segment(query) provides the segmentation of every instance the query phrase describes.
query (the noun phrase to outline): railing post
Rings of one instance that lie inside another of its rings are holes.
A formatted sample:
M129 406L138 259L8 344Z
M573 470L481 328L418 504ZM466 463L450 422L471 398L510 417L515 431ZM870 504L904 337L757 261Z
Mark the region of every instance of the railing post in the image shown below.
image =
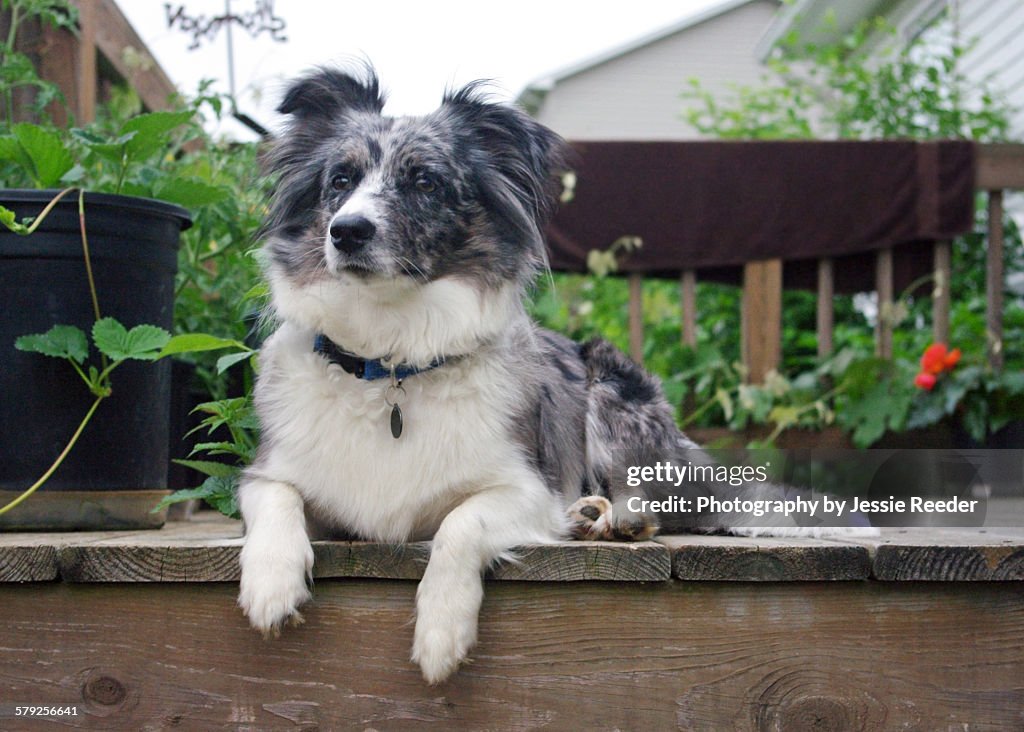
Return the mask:
M684 346L692 347L696 345L696 273L692 270L685 270L681 277L680 287L682 314L682 342Z
M933 341L937 343L948 343L950 334L951 280L952 273L951 264L951 241L937 241L934 245L934 282L932 298Z
M829 258L818 259L817 286L817 320L816 324L818 344L818 358L824 358L832 354L833 348L834 306L834 279L833 260Z
M747 262L744 267L741 326L742 358L748 374L749 383L762 383L769 371L778 369L781 358L782 263L781 259Z
M639 364L643 364L643 346L644 342L643 331L642 286L642 278L640 274L630 274L628 278L629 286L629 321L630 353L634 361Z
M989 364L995 370L1001 370L1003 363L1002 341L1003 337L1003 298L1004 276L1003 258L1004 244L1003 215L1003 190L990 190L988 200L988 244L986 256L986 322Z
M876 286L878 311L876 329L876 355L882 358L891 358L893 351L892 341L893 335L894 286L893 281L893 257L891 248L885 248L878 251L876 257Z

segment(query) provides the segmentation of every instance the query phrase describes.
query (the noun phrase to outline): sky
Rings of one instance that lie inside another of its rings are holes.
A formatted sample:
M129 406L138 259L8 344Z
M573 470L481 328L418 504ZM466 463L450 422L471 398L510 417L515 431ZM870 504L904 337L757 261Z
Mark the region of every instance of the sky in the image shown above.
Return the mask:
M272 16L284 19L286 42L276 42L266 30L252 38L242 27L232 27L237 97L240 109L273 130L281 121L273 110L288 80L315 66L365 58L374 65L388 94L387 114L424 114L437 106L445 89L480 78L492 79L494 96L513 100L531 81L629 42L720 4L723 0L632 0L610 4L600 11L595 3L530 0L471 0L324 2L309 0L228 0L233 14L242 15L270 5ZM212 38L202 37L196 50L188 50L194 35L182 29L182 19L224 15L226 0L173 0L166 4L149 0L122 0L119 5L161 66L184 93L194 93L202 79L214 79L218 90L228 92L227 40L223 26ZM235 122L223 124L219 132L245 140L253 136ZM168 15L180 14L173 27L168 27Z

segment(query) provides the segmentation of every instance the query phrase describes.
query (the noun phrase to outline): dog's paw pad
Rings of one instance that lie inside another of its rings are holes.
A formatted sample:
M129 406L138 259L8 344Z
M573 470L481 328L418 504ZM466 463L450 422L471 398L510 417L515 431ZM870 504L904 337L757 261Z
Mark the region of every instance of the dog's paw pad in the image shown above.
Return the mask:
M645 516L635 518L629 518L617 522L612 528L612 535L615 540L628 542L645 541L650 539L656 535L658 531L658 526Z
M612 505L606 498L599 496L587 496L579 499L568 508L567 513L569 517L571 526L571 533L574 538L586 540L603 540L612 538Z

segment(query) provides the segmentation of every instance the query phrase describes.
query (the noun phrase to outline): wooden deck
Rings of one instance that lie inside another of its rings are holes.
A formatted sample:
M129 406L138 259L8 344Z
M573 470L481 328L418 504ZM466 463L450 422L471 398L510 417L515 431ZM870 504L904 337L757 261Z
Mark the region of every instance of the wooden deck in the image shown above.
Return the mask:
M501 565L488 583L474 660L443 686L427 687L408 658L415 587L429 553L426 544L392 546L358 542L316 542L316 596L305 612L307 623L267 642L250 630L235 603L240 525L209 518L146 532L0 535L0 729L216 729L665 730L1024 729L1024 528L883 530L881 538L845 541L675 537L637 544L574 543L522 549L519 563ZM15 704L78 706L78 717L28 723L13 717Z

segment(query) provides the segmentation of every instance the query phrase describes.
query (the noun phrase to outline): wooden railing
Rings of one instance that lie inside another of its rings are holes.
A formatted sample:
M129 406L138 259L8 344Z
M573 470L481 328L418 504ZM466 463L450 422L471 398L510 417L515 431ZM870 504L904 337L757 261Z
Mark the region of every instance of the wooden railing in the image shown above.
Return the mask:
M975 188L988 194L988 212L986 299L987 356L992 368L1001 369L1003 361L1003 294L1005 275L1003 270L1004 236L1003 190L1024 189L1024 144L981 144L979 148ZM741 354L750 382L761 383L768 372L779 367L782 355L782 259L747 262L743 269L741 316ZM879 250L876 256L875 288L879 315L876 328L876 352L883 357L892 357L894 286L892 248ZM932 329L935 342L948 342L950 325L951 241L939 241L934 244L934 272L932 298ZM833 324L834 272L832 259L820 259L817 268L817 318L818 356L827 357L833 350ZM631 356L640 363L643 354L642 277L635 273L629 277L629 320ZM684 345L696 346L696 273L691 270L683 272L680 283L682 310L682 341Z

